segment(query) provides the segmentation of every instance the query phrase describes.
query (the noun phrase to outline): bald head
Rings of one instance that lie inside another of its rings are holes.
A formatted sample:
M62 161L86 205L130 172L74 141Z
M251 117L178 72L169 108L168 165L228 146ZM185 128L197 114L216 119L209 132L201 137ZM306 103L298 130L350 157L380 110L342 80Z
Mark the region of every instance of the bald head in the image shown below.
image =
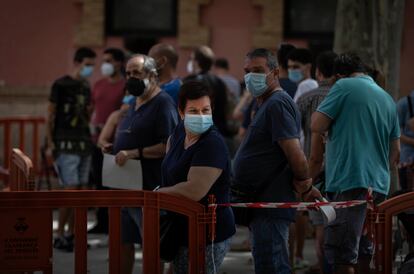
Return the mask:
M214 54L211 48L207 46L198 46L193 52L193 57L194 59L197 63L200 69L204 72L206 72L210 70L215 58Z
M160 43L155 45L150 49L148 55L156 60L157 60L157 64L159 62L158 59L164 59L166 60L162 62L167 62L172 68L176 69L176 68L178 61L178 55L176 50L172 45L164 43Z

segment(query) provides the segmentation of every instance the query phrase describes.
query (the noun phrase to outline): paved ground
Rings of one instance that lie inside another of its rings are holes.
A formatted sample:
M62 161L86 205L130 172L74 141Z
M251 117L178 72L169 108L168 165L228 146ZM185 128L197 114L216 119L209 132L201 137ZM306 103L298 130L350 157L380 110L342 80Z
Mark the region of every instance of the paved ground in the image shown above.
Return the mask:
M90 234L88 237L88 242L91 247L88 251L88 273L95 274L108 273L108 255L107 236L96 234ZM251 254L250 252L240 252L230 251L227 255L218 273L221 274L253 274L254 271ZM54 249L54 257L53 261L54 267L54 273L61 274L74 274L74 262L73 253L67 253ZM305 244L304 255L311 265L316 262L316 256L313 248L314 240L306 240ZM238 229L237 234L232 238L233 245L238 245L247 237L248 233L246 228ZM135 264L134 273L141 273L142 269L142 251L137 247L135 257ZM92 227L94 224L94 216L93 211L89 211L88 216L88 228ZM57 215L55 211L54 218L54 228L57 229ZM296 270L296 274L304 274L306 269ZM403 261L403 256L397 256L396 262ZM405 246L402 254L406 254L409 247ZM394 269L393 273L397 273L396 269Z
M88 273L95 274L108 273L108 260L107 237L102 235L94 234L88 236L88 242L91 247L88 251ZM220 274L247 274L254 273L251 254L250 252L238 252L230 251L227 255L219 271ZM54 249L54 273L61 274L70 274L74 273L74 262L73 253L67 253ZM316 262L316 258L313 251L313 240L307 240L306 242L304 256L312 263ZM142 252L137 247L137 251L135 255L135 266L134 273L141 273L142 259ZM247 236L247 229L240 229L233 239L233 243L237 244L243 241ZM88 228L94 225L94 218L92 212L89 212L88 220ZM305 271L297 271L296 274L303 274ZM57 222L54 220L54 227L57 228Z
M91 235L88 241L93 247L88 252L88 273L108 273L108 251L105 238L103 236ZM252 264L251 253L249 252L234 252L230 251L227 255L219 271L222 274L238 274L245 273L247 274L254 273L254 269ZM73 253L62 252L58 250L54 250L54 273L63 274L70 274L74 273ZM142 252L137 248L134 273L141 273L142 259ZM307 241L305 249L305 255L313 262L315 258L311 251L312 241ZM295 272L299 274L305 273L302 271Z

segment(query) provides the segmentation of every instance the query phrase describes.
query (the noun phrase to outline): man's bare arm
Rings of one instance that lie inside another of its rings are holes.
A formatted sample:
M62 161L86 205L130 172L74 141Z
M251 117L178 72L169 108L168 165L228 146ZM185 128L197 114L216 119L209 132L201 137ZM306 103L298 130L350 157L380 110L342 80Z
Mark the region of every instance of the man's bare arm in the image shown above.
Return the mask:
M389 160L390 164L390 168L391 170L397 166L399 162L400 156L400 139L398 138L393 140L392 140L390 144Z
M321 134L325 132L330 128L332 121L332 119L326 115L320 112L316 111L312 114L311 121L311 131L316 133L320 133Z
M166 144L162 143L158 144L140 149L122 150L117 153L115 157L115 160L117 164L121 166L125 164L125 162L129 159L141 158L154 159L158 159L164 157L166 153Z
M313 180L318 176L322 169L322 167L324 159L325 145L322 136L318 133L312 133L311 140L311 151L309 159L309 165L310 175Z
M408 136L403 134L402 135L401 133L400 142L405 144L412 145L414 146L414 138Z
M122 114L120 110L115 110L117 111L112 112L108 118L99 136L98 141L98 145L102 150L102 151L106 153L110 153L112 150L112 140L113 140L118 123Z
M305 156L300 146L299 139L295 138L291 139L286 139L278 141L279 144L283 151L286 156L294 175L294 183L296 190L300 193L305 192L309 187L311 183L309 173L308 164Z

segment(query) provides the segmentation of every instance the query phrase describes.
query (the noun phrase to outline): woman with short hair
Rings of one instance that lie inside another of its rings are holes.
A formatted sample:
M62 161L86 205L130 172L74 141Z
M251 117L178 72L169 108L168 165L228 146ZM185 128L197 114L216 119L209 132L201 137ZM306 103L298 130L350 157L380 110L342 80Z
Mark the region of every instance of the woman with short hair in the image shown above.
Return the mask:
M158 191L175 195L183 196L208 206L208 196L213 193L218 203L228 203L230 194L230 162L228 150L221 135L213 124L212 117L212 108L208 88L204 83L197 81L187 81L181 87L178 100L179 113L182 120L171 135L167 145L167 153L162 164L162 187ZM217 207L216 237L213 244L209 242L206 248L206 273L214 273L221 264L229 247L231 237L235 232L235 226L233 213L230 207ZM176 225L181 225L184 237L182 237L179 251L174 260L174 273L188 273L188 224L180 222Z

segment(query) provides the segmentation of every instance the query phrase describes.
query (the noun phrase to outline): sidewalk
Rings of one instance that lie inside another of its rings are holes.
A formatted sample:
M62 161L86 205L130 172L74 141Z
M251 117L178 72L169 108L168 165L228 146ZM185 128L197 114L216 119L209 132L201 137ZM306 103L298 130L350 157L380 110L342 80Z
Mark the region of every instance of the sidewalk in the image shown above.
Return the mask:
M91 247L88 251L88 273L95 274L108 273L108 240L107 236L98 234L88 234L88 243ZM251 252L238 252L230 251L227 255L218 273L223 274L254 274L254 269ZM54 249L54 256L53 260L54 268L54 273L63 274L74 274L74 253L69 253ZM313 248L313 240L307 240L305 244L304 256L309 261L312 266L316 261L316 257ZM142 269L142 251L137 247L135 257L135 264L134 273L141 273ZM233 243L239 243L247 237L248 229L241 229L233 238ZM89 211L88 216L88 228L92 227L94 223L93 211ZM57 216L54 217L54 228L57 228ZM296 274L303 274L305 270L296 271Z

